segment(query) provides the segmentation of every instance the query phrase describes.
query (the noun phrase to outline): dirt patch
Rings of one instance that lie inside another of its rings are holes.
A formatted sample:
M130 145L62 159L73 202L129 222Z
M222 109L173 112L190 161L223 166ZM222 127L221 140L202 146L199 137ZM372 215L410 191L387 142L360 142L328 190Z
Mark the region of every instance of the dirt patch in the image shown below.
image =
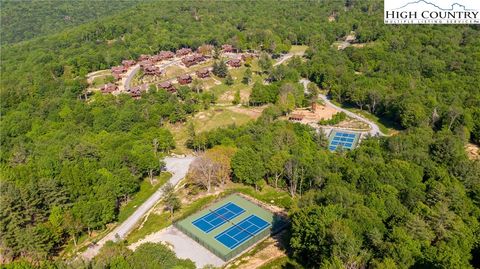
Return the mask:
M321 105L317 105L317 108L313 112L311 108L303 108L294 110L290 115L304 116L303 117L303 118L300 122L305 124L314 123L318 123L319 120L328 120L332 118L332 116L339 112L339 111L332 107L328 106Z
M244 269L257 268L272 261L281 257L286 256L285 249L282 243L281 239L284 232L282 232L261 242L262 249L256 252L251 255L247 255L236 260L229 264L224 268L239 268Z
M367 130L367 132L370 128L369 125L364 122L361 121L353 118L348 118L348 119L343 121L338 124L335 125L335 127L349 129L363 130Z
M474 160L480 160L480 147L477 145L471 143L467 143L467 144L465 147L465 149L469 158L469 159Z
M223 101L221 102L229 103L233 102L235 93L235 91L227 91L220 96L219 100ZM241 102L243 103L247 103L249 99L250 95L250 91L244 90L240 90L240 94Z
M233 112L234 112L246 115L252 118L253 119L257 119L261 115L263 111L267 106L253 107L248 107L235 106L231 107L228 107L227 109Z

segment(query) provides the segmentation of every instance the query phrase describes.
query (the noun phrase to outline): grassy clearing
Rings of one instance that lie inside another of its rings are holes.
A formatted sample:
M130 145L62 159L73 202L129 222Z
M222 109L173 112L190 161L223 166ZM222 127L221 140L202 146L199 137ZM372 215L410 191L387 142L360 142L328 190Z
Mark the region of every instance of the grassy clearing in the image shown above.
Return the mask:
M165 124L166 127L172 134L176 143L176 147L173 152L177 154L185 154L191 151L184 145L188 139L187 127L192 121L197 133L213 130L217 128L225 127L231 125L242 125L247 123L252 120L252 118L244 114L231 111L224 108L213 107L208 110L200 112L191 118L186 123L178 124Z
M122 222L128 218L136 209L140 205L146 200L156 191L167 182L172 175L167 172L162 172L158 178L157 177L158 182L152 186L149 180L145 179L140 185L140 189L126 205L120 208L120 210L118 218L118 222Z
M225 193L230 193L239 192L252 197L263 202L277 206L286 209L290 209L294 201L291 197L285 190L277 189L266 184L261 191L255 191L254 187L248 186L242 184L236 183L232 183L232 186L227 189Z
M308 47L309 46L299 45L292 45L291 49L290 49L289 53L296 54L301 54L299 53L303 54L306 50Z
M172 66L168 66L165 70L165 77L162 79L165 80L172 79L177 77L178 76L187 72L186 70L181 67L177 65L170 65Z
M251 119L249 116L221 108L212 108L207 111L198 113L193 119L194 124L196 132L203 132L213 130L218 128L227 126L235 124L236 125L242 125L250 121Z
M377 124L382 132L388 135L392 135L403 129L397 123L387 119L379 117L366 111L358 109L359 108L345 108L368 119L372 121Z
M384 134L389 135L393 135L398 132L402 130L401 126L397 123L387 119L379 117L364 110L361 110L348 104L341 104L335 101L330 101L338 106L339 106L352 112L362 116L372 121L377 124L379 128Z
M173 223L169 212L164 212L160 214L154 213L149 215L146 221L140 229L136 229L129 234L126 239L129 244L136 242L148 235L155 232L159 231L169 226ZM216 196L214 195L201 198L188 205L183 205L181 209L174 213L173 222L184 218L190 215L199 210L207 204L214 200ZM163 208L163 203L159 203L155 208Z
M96 88L100 87L108 83L109 81L109 77L111 77L111 75L109 73L108 75L104 75L95 77L92 82L92 86Z

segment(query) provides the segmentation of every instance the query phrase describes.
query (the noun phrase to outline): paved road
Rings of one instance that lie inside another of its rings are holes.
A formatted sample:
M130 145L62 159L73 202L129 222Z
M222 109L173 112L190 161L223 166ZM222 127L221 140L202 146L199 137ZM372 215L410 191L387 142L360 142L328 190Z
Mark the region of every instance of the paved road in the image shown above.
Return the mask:
M288 53L284 55L278 59L277 60L273 65L273 66L277 66L283 63L294 56L300 56L304 54L303 52L297 52L295 53Z
M325 95L319 93L319 97L324 101L326 105L334 108L345 113L346 114L350 117L354 118L363 122L369 125L370 127L370 132L369 130L370 135L375 136L386 136L380 129L377 124L370 120L365 118L364 117L352 112L342 108L332 103L330 99ZM310 82L308 79L304 78L299 81L304 85L305 91L307 91L307 87Z
M136 210L131 216L103 238L94 246L88 248L85 252L81 254L81 257L86 260L90 260L97 255L102 246L108 241L115 241L119 238L123 239L136 225L149 210L163 197L162 187L153 194L140 206ZM173 174L169 181L174 187L178 182L186 176L189 166L196 157L190 156L180 158L176 157L168 157L164 159L166 166L166 170Z

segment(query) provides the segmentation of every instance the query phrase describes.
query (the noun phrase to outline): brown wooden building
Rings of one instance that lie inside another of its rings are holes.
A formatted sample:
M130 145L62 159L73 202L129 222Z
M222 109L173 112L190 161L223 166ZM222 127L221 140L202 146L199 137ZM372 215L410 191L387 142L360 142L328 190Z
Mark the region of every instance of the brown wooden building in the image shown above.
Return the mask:
M227 61L227 64L232 67L235 67L236 68L241 66L242 62L240 59L231 59Z
M177 78L178 83L182 85L188 84L192 82L192 77L190 75L186 74L184 75L182 75Z
M127 72L127 68L124 66L115 66L111 68L112 73L122 74L123 73Z
M122 64L125 68L128 68L136 64L136 61L134 60L124 60L123 59Z
M176 54L178 57L187 55L191 53L192 53L192 49L188 48L182 48L178 50L177 49Z
M197 71L196 72L197 77L202 78L206 78L210 76L210 72L209 69L205 68Z
M143 68L145 76L146 75L159 76L163 74L163 70L160 69L160 67L153 65L148 65Z
M300 114L292 114L289 116L289 120L294 121L302 121L304 119L304 115Z
M138 61L145 61L150 60L151 55L150 57L150 55L143 54L139 56Z
M166 82L162 82L157 85L157 86L159 89L163 89L170 92L176 92L176 89L170 81L164 81Z
M163 59L161 60L165 60L173 58L176 55L173 52L169 51L161 51L158 55Z
M226 53L230 53L234 52L234 47L232 45L228 44L224 44L223 46L222 44L222 52Z
M187 56L182 59L182 63L187 67L189 67L193 65L197 64L197 63L194 56L193 55L189 55Z
M110 83L105 84L101 89L101 92L105 94L111 93L117 90L118 90L118 86L114 84Z
M128 91L131 96L136 99L140 98L142 93L147 91L147 86L146 84L142 84L142 85L134 87L129 89L129 91Z

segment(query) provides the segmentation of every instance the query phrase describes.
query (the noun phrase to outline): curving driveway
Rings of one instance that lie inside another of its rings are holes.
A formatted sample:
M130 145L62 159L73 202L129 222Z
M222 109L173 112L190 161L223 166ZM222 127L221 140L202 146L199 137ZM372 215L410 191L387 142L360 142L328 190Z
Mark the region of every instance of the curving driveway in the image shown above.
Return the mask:
M369 125L370 126L370 130L368 133L373 136L386 136L380 129L377 124L370 120L365 118L364 117L333 104L329 98L325 95L319 93L319 97L324 101L326 105L334 108L345 113L346 114L350 117L354 118L363 122ZM302 78L300 81L304 86L305 91L307 91L307 87L310 82L308 79Z
M162 188L159 188L156 192L149 197L143 204L139 206L133 214L103 238L95 245L90 247L79 256L86 260L90 260L97 255L102 246L108 241L115 241L119 239L123 239L136 225L142 218L163 196ZM186 176L190 165L195 158L194 156L187 156L185 157L166 157L164 160L166 164L166 170L173 174L169 181L174 186L182 179Z

